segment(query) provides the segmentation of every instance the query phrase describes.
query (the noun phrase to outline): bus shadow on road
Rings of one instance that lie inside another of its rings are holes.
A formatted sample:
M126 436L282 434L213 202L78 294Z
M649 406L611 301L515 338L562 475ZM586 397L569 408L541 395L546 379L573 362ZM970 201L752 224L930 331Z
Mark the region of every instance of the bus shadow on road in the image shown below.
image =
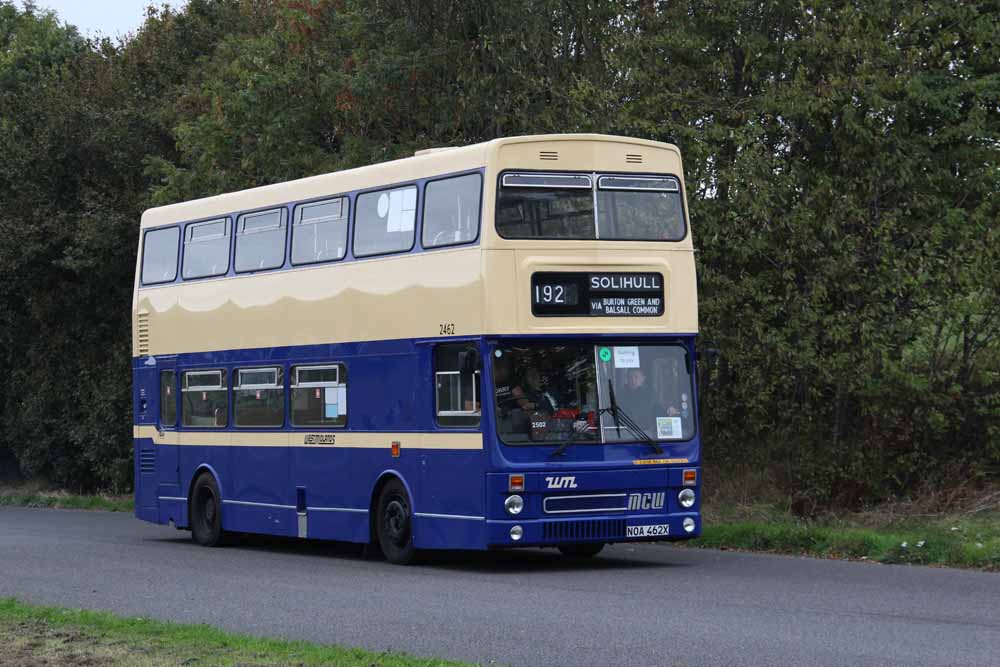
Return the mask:
M632 547L622 545L608 548L595 558L581 560L566 558L554 548L533 548L481 551L422 551L413 567L494 574L558 571L595 571L687 567L688 563L661 559L651 560ZM308 558L328 558L341 560L381 562L387 567L392 567L382 556L377 547L345 542L303 539L253 534L232 534L227 539L227 548L243 551ZM157 538L156 541L201 550L188 540L173 538Z
M634 552L617 549L606 550L594 558L581 560L567 558L555 549L527 548L521 549L486 551L467 551L427 552L422 555L420 566L429 568L495 574L523 574L527 572L594 571L683 567L687 564L644 558Z

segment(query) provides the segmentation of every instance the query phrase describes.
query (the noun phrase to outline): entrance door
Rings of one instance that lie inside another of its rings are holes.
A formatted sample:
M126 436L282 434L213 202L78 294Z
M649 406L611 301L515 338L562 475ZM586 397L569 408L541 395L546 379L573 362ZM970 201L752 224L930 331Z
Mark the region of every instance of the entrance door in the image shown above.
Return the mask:
M166 497L182 497L179 487L179 465L177 428L179 399L179 378L176 369L176 359L161 359L158 365L157 386L158 395L156 421L157 427L157 448L158 495Z

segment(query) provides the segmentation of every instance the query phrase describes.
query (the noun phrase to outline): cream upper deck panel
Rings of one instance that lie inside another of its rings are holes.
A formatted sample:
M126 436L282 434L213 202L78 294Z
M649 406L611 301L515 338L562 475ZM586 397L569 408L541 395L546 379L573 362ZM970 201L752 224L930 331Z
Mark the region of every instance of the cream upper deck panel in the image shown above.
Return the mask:
M643 140L595 135L547 135L496 140L471 146L425 153L411 158L151 209L142 214L142 229L199 220L474 169L485 168L482 221L479 244L273 271L147 287L139 286L140 256L137 260L133 307L133 355L158 354L440 336L444 325L457 336L487 334L632 333L696 333L697 309L693 247L690 233L680 242L653 242L566 240L510 240L500 237L493 224L498 174L507 169L625 173L667 173L684 182L679 151L672 145ZM652 271L664 274L666 311L662 318L576 317L542 318L531 315L530 274L536 271L596 271Z

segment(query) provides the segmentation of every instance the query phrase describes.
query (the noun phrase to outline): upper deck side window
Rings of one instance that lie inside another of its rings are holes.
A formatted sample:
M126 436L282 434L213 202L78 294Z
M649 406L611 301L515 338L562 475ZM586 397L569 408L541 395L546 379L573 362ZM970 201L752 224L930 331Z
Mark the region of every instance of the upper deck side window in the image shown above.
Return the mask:
M496 216L496 228L502 237L514 239L537 238L544 239L678 241L684 238L686 232L679 180L671 176L611 175L557 174L506 172L501 177Z
M362 194L356 198L356 208L353 252L355 256L362 257L382 254L408 251L413 249L415 234L417 187L412 185Z
M284 265L287 210L283 208L241 215L237 220L235 256L235 268L237 272L245 272L277 268Z
M296 206L293 220L291 259L293 264L306 264L343 259L346 253L348 233L348 217L349 203L346 197L330 199Z
M474 242L478 236L481 203L482 175L475 173L428 182L425 187L422 233L422 245L426 248L430 248Z
M186 279L224 275L229 270L229 243L231 232L230 218L220 218L215 220L187 225L185 232L182 276Z
M145 233L143 241L143 254L141 278L144 285L172 282L176 279L180 229L176 227L150 230Z

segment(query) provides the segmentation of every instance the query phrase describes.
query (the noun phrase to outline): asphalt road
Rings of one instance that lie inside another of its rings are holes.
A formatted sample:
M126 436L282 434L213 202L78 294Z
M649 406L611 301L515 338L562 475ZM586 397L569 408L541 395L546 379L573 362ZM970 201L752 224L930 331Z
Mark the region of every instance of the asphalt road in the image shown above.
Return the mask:
M362 557L355 547L325 543L248 538L231 547L210 550L193 545L185 532L143 523L126 514L0 508L0 597L12 596L35 603L81 607L186 622L201 622L236 631L456 659L522 665L786 665L1000 665L1000 574L719 552L654 545L618 545L585 565L567 564L552 550L434 556L429 564L404 568Z

